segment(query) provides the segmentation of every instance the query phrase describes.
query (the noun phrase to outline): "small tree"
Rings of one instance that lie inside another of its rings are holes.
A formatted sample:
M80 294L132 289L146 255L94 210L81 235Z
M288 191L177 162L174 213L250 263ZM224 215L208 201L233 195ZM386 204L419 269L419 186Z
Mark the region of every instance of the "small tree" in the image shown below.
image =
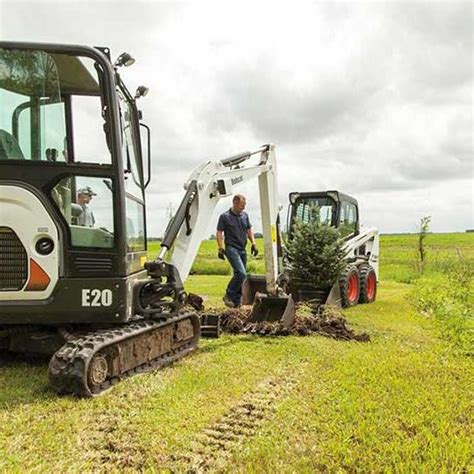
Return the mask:
M326 224L321 223L319 217L319 210L316 206L310 209L308 222L298 219L294 222L291 238L287 244L287 248L289 264L288 269L289 276L298 285L309 286L319 288L331 287L347 265L345 258L346 253L343 248L344 243L337 229Z
M426 252L425 243L426 237L429 231L431 219L431 216L425 216L420 219L420 225L418 235L417 257L418 261L418 271L422 272L424 269L426 258Z

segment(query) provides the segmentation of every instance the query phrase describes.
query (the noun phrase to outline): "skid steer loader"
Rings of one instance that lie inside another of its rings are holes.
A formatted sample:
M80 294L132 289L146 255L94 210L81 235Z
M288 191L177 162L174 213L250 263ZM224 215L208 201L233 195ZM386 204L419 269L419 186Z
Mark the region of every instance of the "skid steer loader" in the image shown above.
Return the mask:
M319 209L318 217L322 223L338 228L343 239L346 252L347 266L337 282L328 288L314 288L297 284L285 276L285 268L290 262L283 258L280 276L285 282L283 286L292 297L295 302L311 300L321 304L328 304L341 307L349 307L361 303L370 303L375 301L376 296L379 268L379 234L377 228L364 228L360 226L358 203L354 198L334 190L319 192L294 192L289 195L289 205L287 217L288 239L291 239L296 219L300 219L305 222L314 217L310 211L314 205ZM254 304L256 296L265 291L264 277L260 275L249 275L244 283L242 304ZM250 320L255 321L269 320L264 311L258 312L253 311L254 315Z
M136 100L148 91L142 85L132 96L119 75L119 68L133 64L133 58L125 52L113 63L108 49L69 45L0 42L0 350L25 353L50 355L49 380L56 391L88 397L98 395L125 377L165 365L186 355L196 349L200 333L199 319L196 314L179 312L186 298L179 270L164 261L146 262L147 248L145 210L145 189L150 181L150 129L142 123Z

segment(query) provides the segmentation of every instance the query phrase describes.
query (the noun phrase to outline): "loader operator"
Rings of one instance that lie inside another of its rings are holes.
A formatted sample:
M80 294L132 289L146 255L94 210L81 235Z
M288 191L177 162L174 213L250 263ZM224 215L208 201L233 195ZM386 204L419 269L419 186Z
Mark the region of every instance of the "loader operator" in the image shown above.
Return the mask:
M239 307L241 303L242 289L242 285L246 276L246 266L247 258L246 249L247 239L251 240L251 252L252 256L257 256L258 252L252 227L248 215L244 210L246 205L246 197L240 194L233 196L232 208L220 215L218 222L216 236L218 247L218 258L223 259L227 258L233 269L233 276L228 285L223 300L227 307Z
M91 201L92 197L98 195L88 186L78 189L78 196L77 203L82 207L82 212L77 219L77 224L81 226L88 227L94 227L95 219L92 211L88 205Z

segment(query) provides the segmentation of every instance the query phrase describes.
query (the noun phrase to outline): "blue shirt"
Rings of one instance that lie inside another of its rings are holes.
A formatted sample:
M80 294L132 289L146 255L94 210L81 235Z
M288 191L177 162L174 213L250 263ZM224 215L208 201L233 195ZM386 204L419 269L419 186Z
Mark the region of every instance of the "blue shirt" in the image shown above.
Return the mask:
M225 243L226 247L231 246L241 250L245 250L247 239L247 232L251 227L248 215L244 210L241 214L235 214L230 208L229 210L221 214L218 221L217 230L224 232Z

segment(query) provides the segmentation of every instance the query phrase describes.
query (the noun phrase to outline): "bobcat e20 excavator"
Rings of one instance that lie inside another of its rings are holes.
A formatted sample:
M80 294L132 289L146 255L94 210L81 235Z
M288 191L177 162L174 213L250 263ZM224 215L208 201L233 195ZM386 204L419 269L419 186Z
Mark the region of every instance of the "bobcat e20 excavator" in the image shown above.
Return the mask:
M93 397L114 385L121 378L167 364L195 350L201 333L197 314L178 312L186 298L178 270L172 265L162 262L145 267L147 251L145 215L145 189L150 181L150 129L142 123L136 100L148 90L141 85L132 96L117 73L120 67L130 65L135 60L125 52L113 63L108 49L66 45L0 42L0 350L52 355L49 367L50 383L59 392Z
M265 275L258 277L258 294L254 291L249 303L255 303L250 320L280 320L289 326L294 318L294 298L284 291L288 283L280 274L283 267L280 242L275 151L272 144L222 160L205 162L197 168L186 183L184 199L166 231L159 256L155 262L147 262L145 190L151 179L150 129L142 122L136 101L147 89L140 86L133 97L118 74L119 68L133 63L132 57L125 52L113 63L108 48L90 48L81 46L0 42L0 351L52 355L49 366L50 381L55 391L89 397L100 394L125 377L157 368L180 358L196 349L201 331L198 315L181 310L187 298L183 285L219 199L233 194L240 184L258 177L264 240ZM353 249L350 261L376 262L376 236L361 234L348 241ZM164 258L171 248L172 253L168 263Z
M145 207L145 190L151 179L150 130L142 121L135 101L147 91L141 85L133 97L119 76L119 68L133 63L133 58L125 52L113 63L108 49L66 45L0 42L0 350L50 355L49 374L51 384L57 392L94 397L117 383L121 378L160 367L184 356L196 348L200 334L200 323L197 314L181 312L187 297L182 283L188 274L218 200L233 193L235 187L251 178L259 178L265 248L266 278L265 291L285 309L293 312L292 299L284 295L276 283L279 265L277 248L278 198L274 149L270 145L223 160L207 162L197 168L186 185L186 194L164 237L157 261L147 262ZM246 167L243 163L257 155L257 164ZM173 247L171 262L164 261L165 254Z

